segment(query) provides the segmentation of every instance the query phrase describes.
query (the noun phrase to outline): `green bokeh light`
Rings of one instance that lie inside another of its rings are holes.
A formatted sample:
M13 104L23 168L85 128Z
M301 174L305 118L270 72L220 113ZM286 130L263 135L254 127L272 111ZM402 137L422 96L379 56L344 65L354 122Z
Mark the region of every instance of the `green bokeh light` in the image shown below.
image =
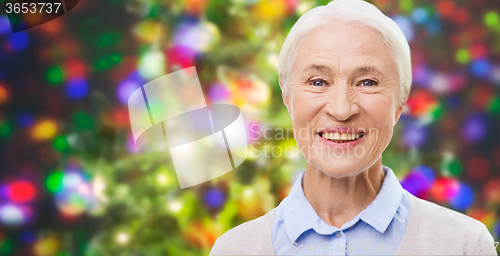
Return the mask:
M412 0L400 0L399 2L399 6L402 11L407 12L411 11L414 7L414 4Z
M446 158L441 162L441 166L442 174L445 176L451 176L455 177L460 175L462 172L462 165L458 158L452 157L450 158Z
M58 67L52 67L48 69L46 74L46 78L48 82L55 85L59 84L64 80L64 76L65 76L63 71L62 68Z
M90 116L86 113L82 111L78 111L73 114L73 119L76 126L82 129L92 129L94 126L94 122Z
M488 105L488 110L489 108L490 113L495 114L499 114L500 112L500 98L498 96L494 96L496 97L491 98Z
M439 105L435 107L431 113L431 114L433 118L433 120L437 120L441 118L442 117L443 109L441 106L442 105Z
M0 255L9 255L13 252L14 246L14 241L10 238L6 238L1 241L0 244Z
M469 52L465 49L460 49L456 52L455 57L458 63L464 64L470 61L470 56Z
M2 122L0 120L0 139L5 139L9 138L13 131L13 125L10 121L6 121Z
M64 152L69 150L69 146L67 140L65 136L59 136L54 139L53 144L54 148L59 151Z
M56 172L53 172L47 176L45 183L47 190L52 193L57 193L62 190L63 184L63 179L64 175L63 172L59 171L54 171Z
M495 27L499 25L500 21L499 15L495 12L494 11L490 11L486 13L484 17L484 21L486 25L491 27Z
M94 65L96 70L105 70L110 68L120 63L121 63L122 57L118 54L114 54L98 59Z
M118 32L114 31L102 35L98 38L97 42L97 46L100 47L109 47L116 46L120 43L121 39L121 35Z

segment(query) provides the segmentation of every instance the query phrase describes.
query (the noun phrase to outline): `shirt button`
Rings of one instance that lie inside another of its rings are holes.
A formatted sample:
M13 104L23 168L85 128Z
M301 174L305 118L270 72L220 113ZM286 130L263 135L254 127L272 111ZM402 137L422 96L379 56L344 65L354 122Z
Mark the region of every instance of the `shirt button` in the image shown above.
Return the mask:
M341 237L341 233L339 231L336 235L337 238L340 238Z

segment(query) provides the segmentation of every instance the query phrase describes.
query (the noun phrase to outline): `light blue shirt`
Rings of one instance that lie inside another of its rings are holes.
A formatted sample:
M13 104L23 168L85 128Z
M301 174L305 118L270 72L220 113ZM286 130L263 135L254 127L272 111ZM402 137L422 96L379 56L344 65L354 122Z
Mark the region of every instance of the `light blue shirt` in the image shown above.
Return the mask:
M275 255L394 255L404 236L407 226L410 206L408 192L403 189L394 173L390 168L383 166L385 178L380 191L372 203L351 220L346 223L339 229L328 224L320 218L304 195L302 187L302 181L305 171L298 177L289 195L282 201L278 207L273 221L271 234Z

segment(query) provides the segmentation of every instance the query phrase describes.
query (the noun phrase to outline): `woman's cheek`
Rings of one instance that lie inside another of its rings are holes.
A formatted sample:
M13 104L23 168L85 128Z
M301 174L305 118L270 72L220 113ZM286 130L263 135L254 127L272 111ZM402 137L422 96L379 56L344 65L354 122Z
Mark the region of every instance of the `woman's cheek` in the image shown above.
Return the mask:
M310 121L314 117L314 113L317 113L319 107L318 104L319 103L317 95L303 90L299 90L294 92L292 98L292 110L293 118L294 122L297 121L304 124Z

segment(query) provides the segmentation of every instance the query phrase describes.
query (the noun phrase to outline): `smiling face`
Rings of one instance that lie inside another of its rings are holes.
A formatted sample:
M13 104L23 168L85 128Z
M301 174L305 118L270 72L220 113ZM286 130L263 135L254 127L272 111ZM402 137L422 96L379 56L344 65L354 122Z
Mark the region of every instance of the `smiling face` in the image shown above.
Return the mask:
M308 168L313 167L332 177L339 178L357 174L366 170L379 161L393 134L393 129L403 109L400 105L399 91L400 87L398 71L389 47L382 41L380 34L369 28L335 21L332 25L318 27L307 36L298 46L289 81L288 93L283 95L284 102L292 118L295 138L308 164Z

